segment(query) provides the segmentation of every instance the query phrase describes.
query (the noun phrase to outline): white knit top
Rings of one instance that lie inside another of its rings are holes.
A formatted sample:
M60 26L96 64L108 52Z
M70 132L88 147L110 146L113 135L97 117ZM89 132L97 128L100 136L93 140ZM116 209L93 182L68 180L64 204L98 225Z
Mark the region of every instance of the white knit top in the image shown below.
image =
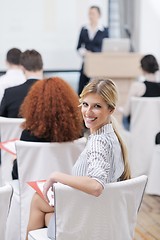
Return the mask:
M124 170L124 165L122 155L121 147L116 135L113 129L112 124L106 124L94 133L89 136L87 144L84 150L81 154L73 167L72 172L73 176L88 176L96 180L101 183L104 188L106 184L106 183L118 181Z

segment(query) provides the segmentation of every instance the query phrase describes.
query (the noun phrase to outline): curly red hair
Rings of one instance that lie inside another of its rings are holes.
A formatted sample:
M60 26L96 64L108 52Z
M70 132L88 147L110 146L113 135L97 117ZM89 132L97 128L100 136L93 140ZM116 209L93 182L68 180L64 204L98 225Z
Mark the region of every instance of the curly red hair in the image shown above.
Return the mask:
M55 77L37 81L32 87L21 106L20 113L21 116L26 119L25 123L23 124L23 128L29 130L34 136L45 139L46 141L57 142L63 142L75 140L81 136L83 126L82 121L82 117L80 111L78 107L79 103L78 95L74 91L65 81L58 77Z

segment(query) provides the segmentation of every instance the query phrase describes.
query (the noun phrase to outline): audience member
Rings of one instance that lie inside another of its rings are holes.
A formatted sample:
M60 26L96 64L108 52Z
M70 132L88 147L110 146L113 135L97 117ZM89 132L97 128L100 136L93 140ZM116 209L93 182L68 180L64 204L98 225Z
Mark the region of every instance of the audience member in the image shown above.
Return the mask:
M97 80L94 80L85 87L80 96L80 105L82 114L86 127L90 129L91 134L88 140L88 142L84 150L73 167L73 176L58 172L55 172L51 174L44 187L44 195L46 196L48 190L54 183L59 182L84 192L98 197L102 192L107 183L114 182L121 180L125 180L130 178L130 172L128 162L126 155L126 149L122 140L114 125L111 115L112 115L116 106L117 98L117 90L115 85L111 80L105 79L101 79ZM53 216L54 209L36 193L33 197L31 205L30 215L28 227L28 231L48 226L51 215ZM51 224L51 228L53 232L49 232L49 235L53 240L55 235L54 228L54 224ZM51 217L51 222L54 221L54 217Z
M108 28L104 27L100 22L101 11L99 7L97 6L91 6L89 9L89 24L83 27L82 27L79 38L78 42L77 49L81 56L84 57L87 51L96 52L101 52L102 45L102 41L103 39L108 37ZM78 90L78 94L80 94L82 91L85 85L88 84L89 80L89 79L84 73L84 64L82 64L82 67L80 73L79 86Z
M61 142L72 141L79 138L82 133L82 120L80 112L78 108L79 101L78 100L78 96L67 83L58 77L50 78L40 81L39 81L32 86L32 87L20 108L20 114L25 120L23 127L23 131L21 136L21 140L35 142ZM17 166L17 162L15 159L12 174L13 180L18 178Z
M123 119L123 124L125 129L129 131L130 121L131 102L131 98L134 97L159 97L160 95L160 83L158 77L158 73L159 67L158 63L156 59L153 55L147 55L143 57L140 62L143 75L145 79L143 82L139 81L133 83L130 89L127 101L125 107L124 105L123 114L124 114Z
M20 65L20 58L21 52L20 50L16 48L12 48L7 52L6 59L7 70L5 74L0 77L0 103L2 99L4 94L5 89L11 87L16 86L25 82L25 77Z
M6 89L1 103L0 110L0 116L12 118L16 118L20 117L18 113L21 105L29 90L32 85L38 80L43 78L43 64L41 54L34 50L26 50L25 52L21 54L20 61L20 65L21 65L27 80L26 82L20 85Z

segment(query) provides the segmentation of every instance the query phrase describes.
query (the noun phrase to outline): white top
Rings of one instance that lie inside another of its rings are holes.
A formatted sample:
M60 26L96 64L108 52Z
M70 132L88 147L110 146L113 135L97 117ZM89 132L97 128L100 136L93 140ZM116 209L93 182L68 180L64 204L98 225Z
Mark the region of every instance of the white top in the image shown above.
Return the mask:
M25 76L22 70L20 69L11 69L7 70L6 74L2 75L0 78L0 103L2 99L4 94L5 89L11 87L19 85L24 83L26 80Z
M88 35L90 40L92 40L95 36L96 34L99 30L102 31L104 30L104 26L103 25L99 23L95 29L94 28L94 32L93 29L90 24L86 25L85 27L88 31Z
M131 101L132 97L139 97L143 96L146 91L146 85L142 82L137 82L139 81L135 82L132 84L128 94L127 100L123 110L122 110L124 115L127 116L129 116L131 111Z
M114 182L118 181L124 170L124 165L121 148L120 144L115 133L113 129L112 124L106 124L101 128L97 131L89 136L87 144L84 150L79 157L74 166L72 170L72 174L76 176L88 176L96 180L101 183L104 188L106 183Z
M160 80L158 79L160 79L159 75L159 71L155 72L157 73L151 74L153 73L149 74L150 73L146 74L145 73L145 77L143 76L142 75L140 79L138 79L140 80L133 83L132 84L128 94L127 100L125 105L124 108L120 109L120 111L122 111L125 116L129 116L131 112L131 101L132 97L140 97L144 95L146 91L146 84L145 86L144 81L157 82L159 82Z
M124 107L119 109L125 116L129 116L131 112L131 101L132 97L141 97L145 94L146 90L146 84L145 86L144 81L155 82L159 82L159 71L158 71L154 74L146 74L144 78L143 76L142 81L140 78L140 80L133 83L132 84L129 90L129 91L126 103Z

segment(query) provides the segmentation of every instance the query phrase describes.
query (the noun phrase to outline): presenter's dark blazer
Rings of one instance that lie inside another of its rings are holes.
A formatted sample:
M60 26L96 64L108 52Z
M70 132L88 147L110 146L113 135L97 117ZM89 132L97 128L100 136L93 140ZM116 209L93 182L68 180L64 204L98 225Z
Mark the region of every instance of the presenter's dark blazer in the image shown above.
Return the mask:
M24 99L27 95L31 87L37 80L38 79L29 79L24 83L20 85L6 89L1 103L0 110L0 116L11 118L18 118L19 116L19 110L21 105L24 100Z
M77 47L77 51L80 48L84 45L84 48L92 52L101 52L102 46L102 42L104 38L108 38L109 36L108 32L108 28L104 27L103 30L98 30L96 34L93 39L89 39L88 30L87 31L86 27L82 27L80 34L78 43Z
M77 50L82 47L89 51L94 52L101 52L102 48L102 42L104 38L108 38L109 36L108 32L108 28L103 27L101 30L98 30L93 39L89 39L88 29L86 27L82 27L79 37L77 48ZM88 84L89 80L90 80L89 77L86 76L83 71L84 64L82 62L82 66L80 72L80 76L78 89L78 93L79 95L82 91L85 85Z

